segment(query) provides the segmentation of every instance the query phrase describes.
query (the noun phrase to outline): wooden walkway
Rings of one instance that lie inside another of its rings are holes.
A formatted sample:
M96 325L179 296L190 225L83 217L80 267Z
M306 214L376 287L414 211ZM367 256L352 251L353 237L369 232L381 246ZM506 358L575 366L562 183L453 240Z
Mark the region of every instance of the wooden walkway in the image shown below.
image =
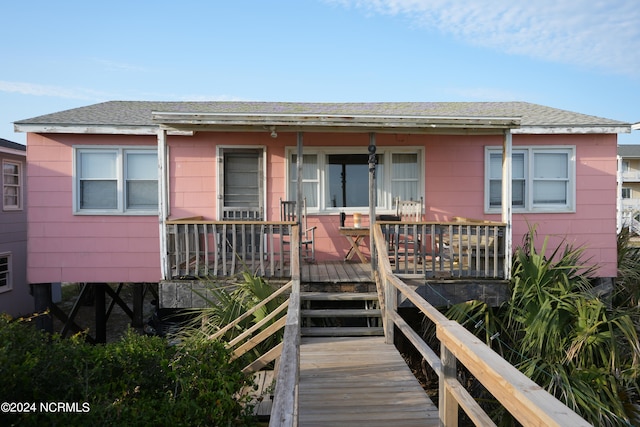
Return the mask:
M384 343L384 337L303 337L300 349L299 414L299 425L303 427L324 426L349 426L353 425L372 426L439 426L438 411L418 382L395 347Z

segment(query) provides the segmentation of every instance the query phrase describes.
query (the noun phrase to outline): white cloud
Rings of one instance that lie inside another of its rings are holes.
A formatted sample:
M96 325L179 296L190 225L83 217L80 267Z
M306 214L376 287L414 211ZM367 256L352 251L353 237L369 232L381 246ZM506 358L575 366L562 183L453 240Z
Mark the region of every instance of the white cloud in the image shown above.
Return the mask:
M531 1L497 0L489 2L480 0L327 0L328 2L361 9L369 13L404 16L417 25L451 35L467 43L507 53L521 55L556 62L589 67L627 75L640 75L640 8L634 0L537 0Z
M144 67L137 65L105 59L95 58L94 61L108 69L113 70L143 72L147 70Z
M69 99L73 99L93 101L111 98L108 94L85 88L70 88L50 85L46 85L24 82L0 81L0 92L18 93L23 95L42 96L55 97Z

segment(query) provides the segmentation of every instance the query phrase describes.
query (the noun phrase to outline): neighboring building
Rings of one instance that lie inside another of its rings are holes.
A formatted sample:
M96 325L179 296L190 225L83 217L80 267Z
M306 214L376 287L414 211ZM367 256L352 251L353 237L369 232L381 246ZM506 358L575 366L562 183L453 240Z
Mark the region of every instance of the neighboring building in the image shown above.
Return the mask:
M212 102L120 102L112 101L15 122L16 131L27 132L29 211L28 279L29 283L73 282L157 282L167 277L165 220L197 216L205 220L219 220L240 207L253 212L255 220L279 220L279 200L297 198L297 156L302 151L301 188L307 205L309 226L315 226L316 261L341 260L349 244L338 232L340 213L368 213L368 146L376 145L376 213L393 213L393 199L424 199L424 220L444 222L460 217L510 222L508 238L514 247L520 244L529 227L536 224L538 236L551 236L550 246L565 237L570 243L587 246L586 255L599 264L600 277L616 277L616 236L617 134L631 131L627 123L526 103L342 103ZM511 153L512 183L502 185L503 151ZM502 195L512 193L512 209L501 209Z
M627 226L632 225L630 220L640 215L640 145L618 145L620 190L619 194L622 225Z
M33 299L30 294L26 279L27 247L27 228L26 183L26 146L3 139L0 139L0 162L2 166L2 209L0 213L0 313L7 313L14 317L32 313L34 308Z

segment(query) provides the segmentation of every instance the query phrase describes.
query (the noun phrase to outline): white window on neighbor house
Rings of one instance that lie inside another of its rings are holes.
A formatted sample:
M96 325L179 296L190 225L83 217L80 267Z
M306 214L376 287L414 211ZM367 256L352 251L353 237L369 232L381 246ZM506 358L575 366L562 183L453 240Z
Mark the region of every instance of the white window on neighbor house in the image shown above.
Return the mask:
M629 160L622 160L621 165L622 169L622 173L625 174L629 173L631 171L630 164Z
M622 187L621 191L621 195L622 199L631 199L632 197L632 189L627 187Z
M136 214L149 215L156 214L158 209L158 176L157 149L120 147L76 147L74 154L74 212L81 214Z
M302 182L302 191L309 210L320 212L361 211L369 207L369 155L360 148L332 148L306 149L303 155ZM416 200L420 198L424 187L422 151L414 149L402 151L388 147L378 147L376 155L376 205L381 211L394 209L393 200L398 197L404 200ZM292 200L296 199L297 181L297 156L291 149L288 156L289 165L287 195Z
M23 208L22 196L23 192L22 163L17 161L7 160L3 160L2 165L3 206L3 210L7 211L18 210L22 210Z
M512 150L512 204L514 212L570 212L575 210L575 147L539 147L517 147ZM485 212L490 213L497 213L501 211L502 195L502 149L497 147L490 147L486 149L485 166Z
M12 270L12 264L11 253L0 253L0 293L12 290L12 278L11 274Z

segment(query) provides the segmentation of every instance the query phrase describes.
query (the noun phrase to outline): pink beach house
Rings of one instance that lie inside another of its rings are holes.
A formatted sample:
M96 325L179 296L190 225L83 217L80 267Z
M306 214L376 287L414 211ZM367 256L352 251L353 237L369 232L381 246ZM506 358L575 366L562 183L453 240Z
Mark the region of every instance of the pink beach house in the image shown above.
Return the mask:
M616 174L617 134L630 132L631 124L523 102L400 103L175 102L128 102L112 101L15 122L15 130L27 133L28 233L28 282L35 285L59 282L164 282L187 276L193 278L225 274L232 257L224 251L254 254L244 259L260 265L255 269L266 276L286 274L286 269L268 263L279 260L283 240L271 236L285 233L276 225L281 219L281 200L295 200L308 228L313 228L313 254L305 257L315 263L342 261L351 248L342 231L351 227L354 216L362 216L362 228L396 215L397 200L420 201L419 223L425 223L415 264L426 277L491 275L505 280L509 276L510 254L534 223L540 236L550 236L551 244L565 240L583 246L602 279L616 277ZM473 230L474 224L490 224L497 233L481 244L500 248L490 256L494 268L461 268L489 258L488 247L476 250L469 246L474 232L463 235L456 223ZM359 248L366 262L370 256L366 238ZM239 235L231 223L242 225Z

